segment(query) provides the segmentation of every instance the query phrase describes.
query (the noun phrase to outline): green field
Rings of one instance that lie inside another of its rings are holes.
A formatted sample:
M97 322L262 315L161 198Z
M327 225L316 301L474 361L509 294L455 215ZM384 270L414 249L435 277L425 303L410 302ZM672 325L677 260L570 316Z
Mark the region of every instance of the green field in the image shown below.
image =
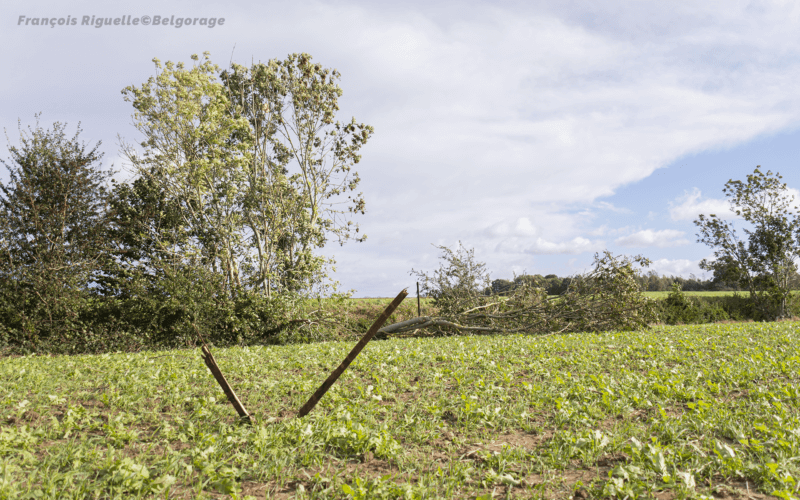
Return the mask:
M745 297L749 296L748 292L720 291L684 291L683 294L689 297L717 297L732 296L738 293L740 295ZM669 291L654 291L652 292L642 292L647 297L658 299L667 298L671 292Z
M749 297L749 292L745 291L741 291L737 292L733 291L684 291L683 294L689 297L716 297L733 296L737 294L745 298ZM668 291L656 291L654 292L643 292L644 296L658 299L665 298L672 292ZM800 291L795 290L792 293L796 295L800 293Z
M746 297L749 296L748 292L720 291L684 291L683 294L692 297L713 297L732 296L737 293L742 296ZM665 298L672 292L668 291L649 291L645 292L642 292L644 296L658 299L661 298ZM357 298L349 299L358 303L371 303L376 302L384 303L388 300L393 298ZM415 308L416 306L416 297L410 297L406 300L409 302L413 300ZM432 301L432 299L426 298L422 298L421 301L423 304L427 301ZM797 290L792 293L800 293ZM549 297L555 297L554 295Z
M0 498L482 498L630 498L797 497L800 474L800 357L797 352L800 322L659 327L643 332L528 337L506 336L373 341L309 416L298 420L294 414L353 345L350 341L291 346L214 349L216 359L256 422L243 425L195 351L64 357L17 357L0 359Z

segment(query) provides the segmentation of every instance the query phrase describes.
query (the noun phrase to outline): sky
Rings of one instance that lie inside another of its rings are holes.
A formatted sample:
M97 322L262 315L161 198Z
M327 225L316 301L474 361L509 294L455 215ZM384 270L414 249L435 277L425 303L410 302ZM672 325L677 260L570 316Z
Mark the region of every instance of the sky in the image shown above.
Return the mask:
M3 0L0 63L5 70L0 83L0 122L11 144L19 143L18 123L34 126L37 112L43 128L62 121L72 133L80 121L81 139L91 144L101 141L105 167L113 166L121 180L128 179L118 141L138 142L142 137L132 124L133 109L120 92L129 85L139 86L156 73L152 59L190 63L190 55L210 51L212 61L224 69L232 62L245 65L304 52L326 67L340 71L343 94L337 119L370 124L375 130L357 166L367 213L354 219L368 237L364 243L328 244L322 252L338 261L333 277L357 297L392 297L403 288L415 289L411 269L430 273L440 265L438 245L471 247L494 279L529 273L567 275L590 270L596 252L647 256L658 274L708 277L697 265L714 252L697 240L696 216L712 213L731 218L722 189L729 179L744 180L756 167L780 173L790 188L800 188L800 5L795 2L724 1L690 2L580 1L460 2L302 1L262 2L144 1L122 6L97 1L49 2ZM116 18L123 16L225 18L214 26L82 26L83 17ZM35 26L26 19L54 18L53 25ZM68 16L78 20L75 25L57 23ZM0 167L0 182L7 182L7 173ZM0 157L9 157L3 144Z

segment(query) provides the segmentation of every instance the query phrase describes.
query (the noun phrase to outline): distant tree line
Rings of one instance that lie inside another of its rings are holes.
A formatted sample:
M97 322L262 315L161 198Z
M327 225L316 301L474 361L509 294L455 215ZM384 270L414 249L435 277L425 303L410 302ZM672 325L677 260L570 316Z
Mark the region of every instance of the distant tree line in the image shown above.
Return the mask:
M692 275L687 278L671 275L660 275L653 270L639 275L635 278L639 285L641 291L669 291L673 289L673 285L677 284L682 291L746 291L727 283L716 282L712 279L704 280ZM543 275L536 274L534 275L519 275L512 280L500 279L493 280L490 287L483 292L487 295L503 293L512 291L522 283L531 286L543 287L549 295L559 295L565 293L574 277L559 277L554 274ZM800 290L800 274L794 272L789 281L790 290Z
M687 278L671 275L660 275L652 270L645 273L638 274L635 278L641 291L670 291L676 283L682 291L732 291L737 289L725 283L717 283L712 279L704 280L691 275ZM543 275L539 274L532 275L519 275L512 280L502 279L496 279L491 282L491 287L484 291L485 295L511 292L523 283L528 286L540 287L545 289L548 295L560 295L566 291L574 278L569 276L565 277L560 277L554 274ZM800 279L795 275L794 284L800 286Z

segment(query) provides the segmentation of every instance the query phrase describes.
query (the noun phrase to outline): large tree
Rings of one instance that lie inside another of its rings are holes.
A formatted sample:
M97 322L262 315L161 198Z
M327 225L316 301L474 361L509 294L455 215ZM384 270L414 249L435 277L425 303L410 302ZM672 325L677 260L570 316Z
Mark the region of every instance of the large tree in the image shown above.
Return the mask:
M0 286L4 301L1 322L34 343L38 335L60 335L66 342L78 329L78 315L88 294L101 276L110 256L107 234L107 183L113 172L99 169L102 155L98 150L100 142L90 149L78 140L80 126L72 138L66 137L64 124L56 122L51 130L44 130L39 126L37 114L37 126L26 133L20 125L20 146L9 145L10 159L0 161L8 171L9 183L0 185Z
M155 62L159 73L139 88L131 86L122 91L135 107L134 123L146 138L141 144L143 154L128 144L123 150L138 174L151 179L179 209L182 224L196 248L182 248L184 262L201 254L201 263L224 274L231 290L261 290L264 294L305 289L321 281L326 261L314 253L334 236L342 243L359 232L348 216L365 210L361 194L344 198L358 186L359 178L351 167L361 159L357 153L372 133L372 128L352 121L343 124L334 120L342 90L338 86L339 73L312 62L307 54L291 55L284 61L274 60L248 68L237 65L219 75L206 52L202 62L194 55L195 66L188 70L181 64Z
M181 227L185 228L191 240L181 248L178 258L187 264L193 261L223 276L229 293L234 294L241 286L241 263L244 251L241 232L241 183L242 165L248 162L246 149L229 139L239 130L246 134L247 120L230 116L224 88L217 80L218 67L210 62L207 55L202 62L194 55L195 66L187 70L183 64L154 60L158 73L139 88L131 85L123 90L126 100L131 101L136 111L133 116L134 124L145 137L140 150L123 142L123 154L133 167L135 172L164 193L168 202L177 206Z
M748 291L753 305L763 318L772 319L786 316L786 302L791 293L791 279L797 271L796 259L800 254L800 219L797 215L796 203L779 173L762 172L758 165L753 173L747 176L746 183L739 180L728 180L723 191L729 199L731 210L751 226L744 229L745 239L739 239L732 222L725 221L714 214L707 215L701 214L694 222L699 229L698 240L714 248L714 260L704 260L699 264L702 269L713 272L714 282Z
M111 215L109 230L114 246L115 265L100 282L100 288L104 295L125 298L150 292L134 291L137 286L150 289L165 277L183 267L185 258L193 246L182 220L179 205L174 199L168 199L165 191L156 180L158 173L154 171L150 176L136 178L132 183L120 183L115 185L109 200Z
M220 76L228 91L232 116L244 116L250 122L249 137L236 137L247 145L250 163L245 168L245 197L243 208L249 239L257 264L252 275L253 284L264 288L267 294L271 290L296 289L318 280L323 261L313 253L333 237L341 244L352 238L362 242L365 238L350 216L359 212L364 214L365 204L362 195L355 192L361 180L352 167L361 160L359 151L373 133L372 127L356 122L355 117L345 124L335 120L342 91L337 82L340 78L339 72L314 62L309 54L291 54L283 61L275 59L247 67L234 64Z

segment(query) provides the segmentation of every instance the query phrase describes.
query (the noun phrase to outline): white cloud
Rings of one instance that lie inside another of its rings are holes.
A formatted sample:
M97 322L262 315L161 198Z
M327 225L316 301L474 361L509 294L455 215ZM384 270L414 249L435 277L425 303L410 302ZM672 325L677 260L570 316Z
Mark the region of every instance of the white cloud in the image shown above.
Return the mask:
M154 73L151 57L186 62L190 54L208 49L217 65L226 66L235 41L234 61L245 64L305 51L318 62L342 72L341 120L355 119L376 126L358 167L369 213L359 219L368 242L325 249L340 261L338 280L368 295L403 285L407 270L435 253L429 244L462 240L492 251L484 259L511 267L520 254L549 255L586 253L602 247L586 227L592 210L616 210L595 200L650 175L656 169L690 153L734 145L800 123L800 94L791 91L800 77L800 9L793 3L765 3L754 9L748 2L563 2L473 3L468 10L441 3L393 4L360 1L318 1L285 3L278 11L269 3L256 4L233 0L225 5L226 26L212 29L30 29L23 27L0 32L0 44L22 48L1 54L2 67L13 68L0 86L0 118L7 127L43 109L43 120L83 121L87 140L102 139L110 154L117 133L134 143L139 137L130 126L131 105L121 99L120 90L129 84L139 85ZM691 220L699 213L724 214L722 200L702 199L698 189L678 200L669 210L673 220ZM81 4L86 12L103 11L105 4L90 0ZM144 0L139 9L149 12L162 3ZM58 67L59 78L47 78Z
M682 231L668 229L655 231L648 229L615 239L615 243L627 247L656 247L660 248L678 246L689 244L689 240L684 238L685 233Z
M502 221L497 223L485 229L483 232L486 236L493 237L528 237L535 236L539 232L528 217L521 217L512 222Z
M608 226L604 224L594 229L587 231L586 234L592 236L603 236L610 233L610 232L614 230L609 230Z
M654 271L660 275L677 276L689 277L690 273L707 280L706 273L699 268L699 260L695 261L684 259L671 259L661 258L653 261L648 269Z
M672 220L695 220L701 214L707 215L714 214L723 219L733 219L737 216L731 211L728 201L723 199L701 199L701 191L697 188L693 188L692 192L686 192L670 204L669 212Z
M615 206L611 203L607 202L598 202L594 205L599 209L606 210L617 213L625 214L629 214L634 213L629 209Z
M605 241L594 241L581 237L577 237L563 241L554 241L540 237L533 238L505 238L501 240L493 247L486 248L487 252L502 255L518 255L522 254L531 255L555 255L576 254L599 251L605 248Z
M723 219L730 220L740 218L731 210L728 200L724 199L702 199L701 191L697 188L693 188L691 192L686 192L671 203L669 211L672 220L695 220L701 214L707 215L714 214ZM794 188L787 188L786 192L792 204L800 203L800 191Z
M524 250L525 253L536 255L561 254L576 254L593 251L601 250L604 246L603 242L594 242L582 237L576 237L569 241L560 243L556 243L545 240L541 238L537 238L531 245Z

